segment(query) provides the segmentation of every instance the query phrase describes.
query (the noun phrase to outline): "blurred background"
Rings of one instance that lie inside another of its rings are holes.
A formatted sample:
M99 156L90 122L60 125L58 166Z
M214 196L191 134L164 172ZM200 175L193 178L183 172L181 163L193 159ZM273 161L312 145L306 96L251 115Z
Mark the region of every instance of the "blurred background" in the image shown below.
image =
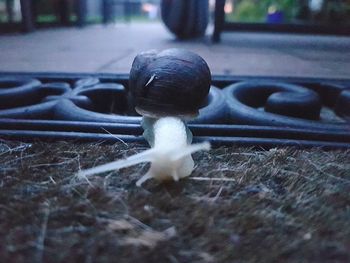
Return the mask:
M70 25L79 24L115 23L127 21L140 21L144 22L160 20L160 8L161 0L23 0L0 0L0 22L3 30L13 28L16 24L21 23L23 14L25 16L29 11L24 9L31 9L33 23L39 26ZM228 21L239 22L272 23L306 23L325 24L350 23L350 0L227 0L224 9ZM215 0L209 0L210 14L214 13ZM175 1L165 0L164 2L169 2L176 5ZM207 2L207 0L201 0L198 2Z
M159 19L159 0L150 0L146 1L138 0L131 0L129 1L121 0L36 0L0 0L0 19L3 29L5 25L9 28L14 29L14 25L21 23L23 18L22 16L31 12L31 18L36 26L76 25L82 26L83 25L103 23L113 23L129 21L153 21Z
M350 62L350 0L189 0L0 0L0 71L51 71L128 73L133 59L138 52L150 49L162 49L175 47L188 49L198 53L206 59L215 74L274 76L326 76L340 78L349 76ZM222 36L220 43L214 44L212 40L215 30Z
M323 24L331 24L344 23L349 24L350 20L350 1L346 0L265 0L231 0L226 1L225 10L228 20L232 21L241 22L277 23L300 23Z

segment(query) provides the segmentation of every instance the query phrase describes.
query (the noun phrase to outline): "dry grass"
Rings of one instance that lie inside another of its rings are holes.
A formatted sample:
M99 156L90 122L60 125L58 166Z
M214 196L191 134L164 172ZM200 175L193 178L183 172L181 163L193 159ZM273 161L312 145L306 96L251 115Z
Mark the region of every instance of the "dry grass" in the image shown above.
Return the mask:
M146 170L145 164L93 177L89 182L76 180L74 173L80 168L86 168L131 155L145 148L139 145L118 143L114 145L58 143L37 143L30 144L2 141L0 145L0 257L3 262L212 262L350 262L350 151L325 152L318 150L275 149L268 151L239 148L220 148L194 155L198 166L191 179L165 185L152 181L146 183L143 188L136 188L135 183Z

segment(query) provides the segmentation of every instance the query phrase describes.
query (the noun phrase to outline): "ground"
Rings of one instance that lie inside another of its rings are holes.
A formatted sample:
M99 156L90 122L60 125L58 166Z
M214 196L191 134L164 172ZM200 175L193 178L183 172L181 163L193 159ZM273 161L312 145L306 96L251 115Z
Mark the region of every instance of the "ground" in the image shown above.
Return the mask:
M5 262L216 262L250 263L255 262L292 262L345 263L350 261L350 151L322 151L318 149L300 150L289 148L265 150L234 147L222 147L194 154L196 168L192 176L177 183L162 184L152 180L139 187L134 184L147 170L147 165L140 165L105 174L90 177L89 181L76 179L75 173L79 170L131 155L146 149L143 145L117 143L112 145L64 142L48 143L38 142L30 143L1 141L0 147L0 257Z
M20 34L0 35L0 71L35 72L74 72L97 73L129 73L134 56L139 52L152 49L183 48L196 52L207 61L213 74L263 76L317 77L322 78L349 78L350 68L350 37L345 37L287 34L226 32L222 34L222 42L214 45L211 41L212 28L209 28L206 36L200 39L185 41L178 41L165 28L161 23L148 23L144 24L135 22L130 24L120 23L108 26L90 26L82 29L74 28L66 28L41 30L28 34Z

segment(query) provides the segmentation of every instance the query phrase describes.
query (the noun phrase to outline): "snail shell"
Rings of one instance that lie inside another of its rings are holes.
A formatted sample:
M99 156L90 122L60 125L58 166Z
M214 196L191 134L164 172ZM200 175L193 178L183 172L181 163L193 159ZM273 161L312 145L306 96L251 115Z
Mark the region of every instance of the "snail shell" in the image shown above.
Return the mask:
M173 116L192 117L197 115L199 110L209 91L211 82L211 74L207 63L198 55L190 51L179 49L169 49L161 52L151 51L140 53L134 60L130 73L129 87L134 101L136 111L145 116L154 117Z

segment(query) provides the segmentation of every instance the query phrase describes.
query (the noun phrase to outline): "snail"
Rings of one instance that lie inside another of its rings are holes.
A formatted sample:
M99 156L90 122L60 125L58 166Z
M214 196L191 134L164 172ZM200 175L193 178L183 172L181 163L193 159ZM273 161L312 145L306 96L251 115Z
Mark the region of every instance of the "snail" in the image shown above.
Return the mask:
M190 175L194 169L194 163L191 154L197 151L210 150L210 142L192 144L192 134L186 124L187 121L197 116L200 108L210 89L211 75L208 65L200 56L190 51L179 49L169 49L161 52L149 51L141 53L134 59L130 73L129 86L136 112L142 115L142 126L144 130L143 136L152 148L131 156L123 160L119 160L89 169L77 172L79 177L85 177L90 175L119 169L144 162L150 162L151 165L147 173L136 182L136 186L141 186L143 182L151 178L161 181L172 180L176 181Z

